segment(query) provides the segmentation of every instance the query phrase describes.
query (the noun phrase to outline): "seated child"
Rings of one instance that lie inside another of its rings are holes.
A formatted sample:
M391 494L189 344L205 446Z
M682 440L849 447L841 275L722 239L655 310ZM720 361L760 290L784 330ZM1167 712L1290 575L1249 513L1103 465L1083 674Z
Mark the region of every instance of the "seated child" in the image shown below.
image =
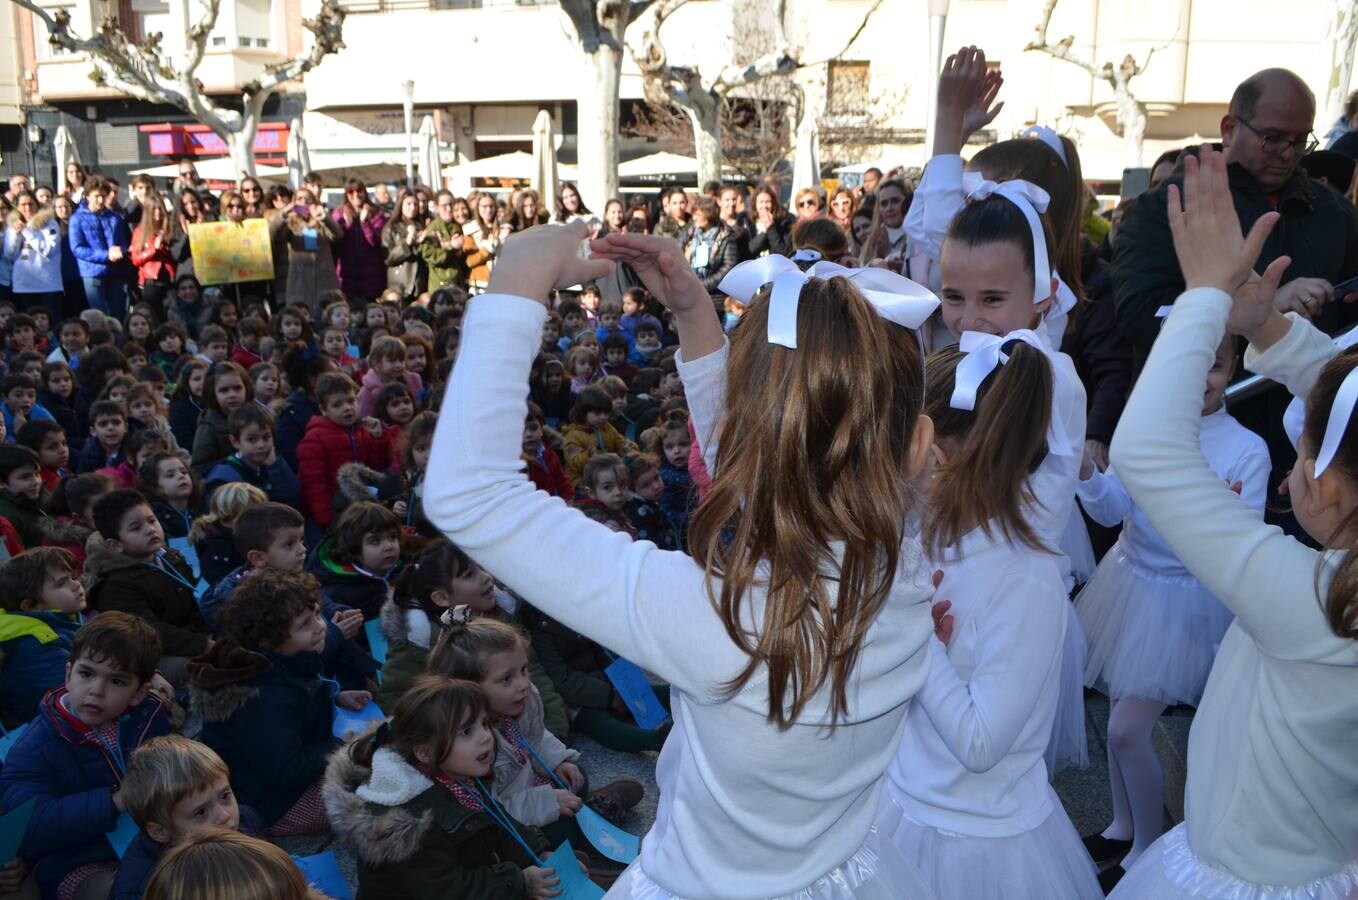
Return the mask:
M199 419L204 411L203 390L208 368L206 363L188 356L175 374L176 382L171 396L169 419L178 444L182 447L192 447Z
M609 421L620 434L624 434L631 424L624 414L629 401L629 389L623 379L615 375L605 375L596 384L608 395L612 403L612 414Z
M162 370L168 378L174 379L177 364L186 351L188 341L186 332L179 323L169 322L158 327L152 337L152 347L148 358L149 362Z
M43 366L41 385L38 395L38 401L62 427L66 434L69 446L78 452L85 443L86 433L80 426L75 404L75 382L72 370L63 362L49 362Z
M247 370L256 364L265 361L260 351L261 342L268 333L267 325L261 318L249 316L240 321L237 326L237 342L231 353L231 360Z
M282 409L284 402L281 393L280 369L273 362L262 361L256 363L249 368L248 373L252 382L255 404L272 414Z
M20 444L0 444L0 515L12 524L25 548L39 547L42 540L41 520L48 517L44 507L46 493L39 472L40 464L38 455L28 447Z
M540 354L555 357L560 353L558 343L561 337L562 321L561 317L556 310L549 310L546 319L543 324L542 342L539 350Z
M378 393L375 406L376 416L384 425L398 430L392 440L399 440L400 430L410 423L417 411L415 397L405 383L395 382L382 387Z
M557 876L537 863L552 850L540 831L508 821L502 824L486 810L493 800L485 793L484 779L492 773L496 752L495 736L488 725L489 706L483 690L471 683L426 674L418 678L396 705L391 723L359 738L331 759L325 778L325 797L336 836L358 857L358 897L391 900L421 900L432 897L471 897L498 900L546 897Z
M286 461L279 457L275 449L273 416L259 405L251 403L241 406L230 414L228 425L233 452L209 469L204 479L204 487L209 496L217 486L232 482L247 482L261 489L271 501L287 504L301 509L300 483Z
M693 482L689 472L689 459L692 442L689 432L687 415L674 412L660 426L660 445L657 449L661 450L660 474L665 487L662 503L667 515L678 531L681 547L685 546L690 515L695 500Z
M77 316L65 320L61 323L58 335L58 344L47 357L47 361L52 363L59 362L63 363L73 370L78 367L80 360L86 352L89 343L90 331L89 325Z
M365 501L349 505L340 516L333 533L320 544L311 560L309 569L317 578L328 603L362 611L365 621L377 618L388 595L390 581L400 563L401 543L401 522L394 512L375 502Z
M37 352L27 352L17 355L11 363L9 374L24 375L36 386L41 385L42 371L45 361L43 353Z
M129 433L123 443L124 458L119 464L100 468L96 472L106 475L120 488L130 488L137 486L139 469L152 457L158 454L170 454L170 446L165 437L157 432L146 428Z
M127 433L127 415L122 404L106 399L91 404L89 411L90 430L91 439L87 440L77 463L77 471L81 473L92 472L102 468L116 467L124 461L123 443Z
M218 752L229 767L232 787L240 801L256 809L274 836L316 833L328 829L319 783L335 741L331 734L335 706L358 711L372 698L366 690L340 691L332 696L332 683L322 679L322 653L328 633L314 585L298 575L267 571L244 580L218 612L217 622L227 637L190 662L192 705L203 717L202 741Z
M50 505L51 515L41 521L44 546L62 547L75 558L77 575L83 571L88 539L94 532L92 508L95 500L116 488L111 479L99 473L86 473L62 481L53 495Z
M626 337L622 334L615 333L603 338L603 362L600 368L604 375L620 377L625 384L630 384L631 379L639 370L638 366L628 361L630 353L630 345Z
M624 511L636 534L637 540L649 540L662 550L680 550L678 533L662 505L665 489L657 459L649 454L640 453L630 456L626 463L631 493L624 506Z
M349 352L349 345L344 329L334 326L326 326L321 333L321 349L332 361L336 369L352 377L359 370L360 360Z
M38 382L23 374L9 374L0 379L0 411L3 415L6 432L12 438L29 420L54 420L52 414L37 403Z
M558 351L564 354L571 347L575 337L586 327L587 323L586 313L582 305L577 300L564 300L557 305L556 311L561 318L561 330L562 336L558 342L557 347Z
M615 525L614 530L636 535L624 509L630 493L627 469L620 456L610 453L601 453L594 456L586 463L573 506L594 513L590 517L598 521L610 521Z
M155 631L138 617L110 611L85 624L72 639L64 686L53 689L43 697L39 713L10 750L0 775L0 814L10 812L32 799L36 802L18 853L35 864L35 875L45 897L104 897L113 881L117 858L105 835L114 829L125 806L119 789L123 770L113 761L127 759L141 743L171 730L165 701L151 689L162 647Z
M314 396L317 383L320 377L336 370L329 358L312 347L293 346L284 352L280 369L285 376L290 391L277 418L276 443L280 454L295 472L299 471L295 451L311 419L320 414L320 407Z
M57 422L50 420L34 420L25 424L16 435L16 443L30 449L37 455L40 467L39 472L43 488L49 493L53 492L61 481L73 474L68 467L70 453L65 430Z
M198 422L192 446L191 465L201 473L209 470L212 466L232 453L233 449L228 421L229 415L252 400L252 386L246 371L238 365L229 361L213 364L205 379L203 389L204 412Z
M554 428L569 420L574 398L570 382L566 377L564 364L558 359L550 358L543 361L541 376L531 384L530 394L532 401L542 409L545 425Z
M581 392L594 383L599 374L598 367L598 356L590 347L576 345L566 352L563 361L566 373L570 376L570 384L572 392L577 398Z
M204 828L170 848L151 873L145 892L146 900L223 900L326 900L326 895L309 886L293 857L276 845L240 832L217 828Z
M117 489L99 498L92 507L97 534L89 539L85 569L91 607L102 613L116 609L136 616L151 625L159 635L164 655L158 667L176 687L185 681L187 659L205 651L211 644L210 632L196 605L193 573L182 555L166 547L162 528L146 497L134 489Z
M645 291L640 288L630 288L623 293L621 300L622 316L619 322L620 328L630 337L635 339L637 327L643 323L653 324L658 336L663 329L660 320L649 311Z
M429 661L429 672L475 682L486 692L497 746L492 787L493 794L515 820L543 828L549 843L558 844L569 837L577 844L584 839L572 822L584 795L590 806L612 821L618 821L643 798L642 786L632 779L620 779L586 795L587 780L575 763L581 754L567 747L545 728L543 704L529 676L529 647L526 639L516 627L486 618L471 618L470 608L455 607Z
M617 335L624 338L630 347L630 339L620 325L623 310L621 301L611 299L599 303L596 320L596 336L600 342L604 342L609 336ZM621 358L625 360L626 354Z
M61 685L74 636L83 623L84 590L77 578L76 561L67 551L52 547L39 547L10 558L0 566L0 670L0 694L4 707L4 720L11 723L27 721L36 713L40 699L50 689Z
M120 348L133 372L137 371L148 364L149 360L146 350L141 344L132 341L128 341Z
M154 452L138 469L137 488L147 497L167 539L187 538L192 527L195 512L199 509L201 490L191 471L181 457L164 451ZM190 559L190 569L194 568Z
M34 351L37 337L37 327L32 317L24 313L20 313L10 318L5 327L8 335L4 350L5 360L11 362L13 358L21 353Z
M245 482L233 482L217 487L208 503L208 513L194 521L189 536L199 560L201 578L213 584L244 562L234 547L233 528L239 516L252 505L267 502L267 497L259 488Z
M218 325L207 325L200 330L199 335L197 357L209 365L229 360L230 341L226 330Z
M174 433L168 417L164 399L164 386L145 382L137 382L128 392L125 401L129 415L129 428L135 431L148 430L161 436L165 441L170 453L178 454L182 452Z
M151 873L168 848L213 828L259 835L264 831L259 818L249 807L239 807L230 785L228 767L210 747L173 733L145 742L131 755L120 791L127 811L140 830L124 852L108 900L141 900Z
M661 330L657 324L643 320L636 325L633 346L628 362L641 368L645 368L657 365L662 352Z
M298 476L302 486L304 513L323 527L328 527L334 518L334 505L339 467L346 463L360 462L375 470L384 471L390 466L392 435L374 418L359 419L357 389L351 379L340 373L323 374L317 381L315 391L322 415L313 417L306 427L306 433L297 447Z
M563 434L563 446L566 470L573 484L579 485L586 462L597 453L623 454L627 450L625 438L608 422L613 413L613 400L600 388L591 385L578 395L571 411L570 422L565 428Z
M362 379L358 402L360 415L366 417L377 416L377 400L379 392L386 384L405 383L413 398L423 390L420 377L406 368L406 346L399 338L387 336L374 341L367 357L368 369Z
M555 450L546 446L543 440L544 420L541 408L530 400L524 426L522 456L526 464L529 478L538 489L569 502L573 499L574 489Z

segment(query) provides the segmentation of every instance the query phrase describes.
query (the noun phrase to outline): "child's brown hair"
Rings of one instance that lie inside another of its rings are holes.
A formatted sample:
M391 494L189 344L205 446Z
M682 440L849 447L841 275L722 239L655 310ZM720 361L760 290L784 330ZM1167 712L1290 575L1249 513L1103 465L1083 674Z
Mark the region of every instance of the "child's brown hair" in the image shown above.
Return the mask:
M372 501L359 501L348 506L340 515L335 525L334 544L334 557L337 562L353 564L360 559L364 538L370 534L395 534L399 540L401 532L401 521L391 509Z
M471 679L456 679L435 673L417 676L397 702L389 725L383 724L351 744L348 749L349 757L360 766L371 767L374 753L385 746L409 761L416 761L416 748L424 748L432 761L442 760L450 753L457 736L467 725L490 718L489 702L480 686Z
M399 337L385 336L373 341L367 357L369 366L374 368L380 363L386 361L399 361L404 365L406 354L406 346Z
M414 448L421 443L431 444L437 425L437 414L431 411L424 411L415 416L402 432L400 442L400 454L403 469L408 472L416 469L413 454Z
M515 627L491 618L473 618L459 622L455 608L448 616L452 621L443 631L428 658L426 670L430 673L479 683L484 676L483 665L486 658L494 654L529 646L526 637Z
M162 856L152 872L144 894L145 900L324 900L325 895L308 887L306 879L286 851L266 841L223 828L205 828L172 847Z
M228 360L212 364L204 381L202 392L202 402L206 408L220 413L224 412L220 407L216 395L216 385L222 379L230 375L234 375L239 378L244 389L246 404L253 400L253 385L246 370L238 364Z
M52 571L64 571L74 576L78 571L76 559L69 551L59 547L37 547L22 552L5 561L0 567L0 608L12 611L22 610L24 602L41 602L47 579Z
M341 372L329 372L317 378L315 390L315 397L319 406L324 409L331 398L340 394L357 395L358 387L353 380Z
M152 823L168 830L175 806L188 797L210 785L215 778L229 779L229 769L219 755L206 745L177 734L170 734L151 739L136 749L128 763L120 791L126 811L143 831Z
M622 458L612 453L598 453L591 457L585 464L581 477L580 484L589 490L591 496L594 496L596 480L603 475L611 472L617 474L620 479L626 483L629 477L629 471Z
M218 612L218 622L222 632L247 649L256 651L276 648L287 642L293 622L303 613L320 609L319 587L315 579L308 575L266 570L241 581Z
M162 641L153 627L139 617L119 611L106 611L95 617L81 627L73 639L68 657L69 664L73 665L83 658L96 662L106 662L118 670L137 678L140 684L147 684L155 674L162 650Z

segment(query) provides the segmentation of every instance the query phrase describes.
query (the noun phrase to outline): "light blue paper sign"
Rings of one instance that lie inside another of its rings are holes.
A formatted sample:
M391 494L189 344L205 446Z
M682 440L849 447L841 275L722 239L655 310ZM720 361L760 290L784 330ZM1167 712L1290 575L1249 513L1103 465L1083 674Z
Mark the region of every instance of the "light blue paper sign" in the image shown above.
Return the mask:
M657 729L669 716L641 669L628 660L619 657L603 671L626 704L638 726L647 729Z
M610 859L628 865L638 857L640 845L640 839L609 822L588 806L582 806L575 815L575 820L582 832L594 847Z
M176 537L166 540L169 546L181 554L189 565L196 579L201 575L200 563L193 542L187 537Z
M318 891L333 900L352 900L353 894L340 869L335 855L331 850L310 856L296 856L292 857L310 887Z
M10 750L17 742L28 726L28 723L19 725L0 736L0 763L2 763Z
M36 804L36 797L0 817L0 867L13 859L17 854L30 819Z
M370 654L380 665L384 665L387 659L389 646L388 641L381 630L379 619L373 619L364 624L365 633L368 639Z
M543 863L544 867L553 869L559 880L557 888L560 892L558 896L559 900L601 900L604 896L604 890L587 878L573 852L568 839Z
M349 736L364 733L373 722L382 720L385 716L375 702L370 700L362 709L355 711L344 709L336 705L334 709L334 717L332 727L332 733L337 738L343 739Z
M119 859L123 857L129 845L138 834L140 829L125 810L120 815L114 829L105 835Z

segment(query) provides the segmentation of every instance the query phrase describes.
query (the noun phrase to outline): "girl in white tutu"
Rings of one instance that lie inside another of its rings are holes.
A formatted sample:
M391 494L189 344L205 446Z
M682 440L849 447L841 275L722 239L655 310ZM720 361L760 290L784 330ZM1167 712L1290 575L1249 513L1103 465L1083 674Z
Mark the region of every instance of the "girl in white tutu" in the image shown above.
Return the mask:
M1132 865L1112 896L1121 899L1219 898L1234 900L1344 900L1358 895L1358 560L1358 425L1358 354L1340 354L1327 336L1294 315L1282 316L1271 303L1289 259L1281 256L1260 277L1251 270L1278 215L1266 212L1243 238L1221 154L1204 145L1198 158L1187 158L1182 210L1178 187L1169 187L1169 222L1187 290L1174 304L1126 408L1113 443L1112 460L1134 502L1190 572L1237 617L1222 641L1190 734L1184 823L1160 838ZM1306 398L1305 421L1288 491L1298 522L1324 549L1318 552L1268 525L1205 464L1198 434L1206 425L1198 391L1226 329L1251 341L1244 364Z
M1004 336L964 332L961 347L935 351L926 362L926 412L935 424L934 464L922 534L926 552L944 574L939 593L950 601L951 640L933 642L929 675L908 718L878 813L877 828L923 871L940 900L1011 898L1035 900L1086 900L1102 896L1093 866L1049 782L1044 758L1057 712L1065 632L1073 615L1052 546L1030 525L1031 477L1047 457L1054 368L1037 333L1021 329ZM986 286L1031 316L1032 240L1025 213L1009 199L996 196L971 203L958 217L949 236L989 259ZM945 272L945 294L966 295L973 266L962 272Z
M1102 833L1087 838L1087 845L1096 862L1120 861L1101 876L1109 886L1163 833L1163 772L1152 742L1152 728L1169 703L1197 706L1218 648L1233 616L1186 568L1130 498L1114 466L1102 473L1088 463L1083 465L1077 494L1088 516L1108 528L1122 522L1121 534L1077 599L1077 613L1088 643L1085 682L1110 696L1107 753L1114 819ZM1262 521L1271 462L1265 442L1228 415L1221 398L1234 369L1234 340L1228 337L1219 343L1207 377L1201 410L1200 450L1214 474L1235 490Z
M926 676L932 585L918 545L905 532L914 504L910 478L924 466L933 430L922 414L923 368L915 329L935 310L938 302L910 281L877 269L870 297L848 278L808 278L791 261L754 297L727 341L707 292L671 239L612 233L592 246L604 259L579 257L584 223L527 230L506 240L487 293L469 304L426 480L425 513L479 564L502 573L507 586L554 618L669 681L674 725L656 768L660 796L655 825L609 897L645 898L881 900L930 896L917 872L872 827L883 775L895 749L907 706ZM680 368L695 428L715 478L689 529L692 557L630 540L531 487L519 461L527 381L546 315L542 302L553 288L591 281L609 272L613 260L624 261L673 312L681 342ZM556 568L531 561L571 559L573 578L562 581Z

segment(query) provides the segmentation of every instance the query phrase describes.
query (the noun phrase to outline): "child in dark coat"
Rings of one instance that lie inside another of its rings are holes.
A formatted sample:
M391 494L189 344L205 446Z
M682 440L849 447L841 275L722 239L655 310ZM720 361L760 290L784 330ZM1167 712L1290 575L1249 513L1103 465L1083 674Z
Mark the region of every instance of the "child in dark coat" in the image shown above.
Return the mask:
M260 488L270 500L301 508L300 483L286 461L277 455L274 440L274 420L271 414L257 404L248 404L235 410L228 418L228 428L233 452L208 470L203 481L205 490L209 496L216 487L229 482L246 482Z
M16 723L29 720L37 710L39 701L47 691L62 684L73 639L84 622L85 596L77 576L75 560L69 552L55 547L41 547L25 551L0 565L0 683L0 697L3 701L5 720Z
M394 512L375 502L366 501L352 504L341 514L333 535L321 543L311 561L309 569L321 583L322 591L328 602L363 612L365 621L377 618L390 592L389 583L400 563L401 543L401 523Z

